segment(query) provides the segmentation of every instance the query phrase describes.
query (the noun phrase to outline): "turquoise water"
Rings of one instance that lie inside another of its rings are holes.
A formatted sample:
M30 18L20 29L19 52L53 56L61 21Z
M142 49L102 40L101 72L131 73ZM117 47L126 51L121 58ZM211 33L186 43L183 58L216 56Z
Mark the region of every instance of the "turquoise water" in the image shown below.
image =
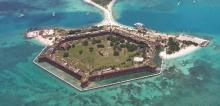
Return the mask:
M119 22L123 24L132 26L136 22L142 22L148 27L163 32L172 33L183 32L210 39L211 43L208 48L201 49L193 53L177 59L166 61L166 66L168 70L158 77L123 84L101 89L81 93L34 65L32 61L39 51L44 47L35 41L28 41L23 38L23 34L26 28L36 26L55 26L72 27L74 28L91 25L101 21L102 17L100 11L93 7L83 3L81 0L40 0L36 1L32 0L0 0L0 60L0 106L19 106L28 105L33 106L46 105L83 106L115 106L119 105L138 106L145 106L149 105L156 106L219 106L220 104L219 100L220 96L219 90L220 88L220 30L220 2L219 0L201 0L197 3L193 5L192 0L185 0L177 7L177 0L121 0L113 7L114 15ZM51 13L56 10L56 16L52 18ZM24 17L19 18L19 13L25 13Z

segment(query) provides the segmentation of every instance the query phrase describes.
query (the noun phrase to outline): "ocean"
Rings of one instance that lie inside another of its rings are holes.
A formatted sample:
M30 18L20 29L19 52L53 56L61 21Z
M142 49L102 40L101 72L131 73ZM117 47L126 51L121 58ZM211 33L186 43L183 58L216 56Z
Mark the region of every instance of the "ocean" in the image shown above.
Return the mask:
M197 0L195 4L192 0L183 0L178 4L179 0L118 0L113 7L114 17L119 23L130 26L137 22L141 22L148 28L165 33L185 33L208 39L211 41L209 46L196 51L192 53L176 59L165 61L166 69L162 75L148 79L140 80L91 91L80 92L59 80L42 69L33 64L32 61L35 57L44 47L39 43L33 40L28 40L24 39L24 33L26 29L31 27L58 26L72 28L78 28L93 25L101 21L103 17L101 11L92 6L86 4L81 0L42 0L38 1L34 0L0 0L0 76L0 106L52 106L56 105L61 106L136 106L220 106L220 76L220 19L220 0ZM57 14L53 17L52 15L53 11ZM24 14L23 18L20 14Z

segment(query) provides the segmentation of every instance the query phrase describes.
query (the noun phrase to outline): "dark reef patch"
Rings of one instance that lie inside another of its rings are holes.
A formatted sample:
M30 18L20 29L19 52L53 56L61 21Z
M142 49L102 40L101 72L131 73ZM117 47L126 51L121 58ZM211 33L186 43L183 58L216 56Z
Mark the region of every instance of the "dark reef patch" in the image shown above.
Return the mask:
M210 46L212 46L214 50L220 50L220 44L216 42L212 42L214 43Z
M172 88L171 94L169 95L163 95L161 99L161 101L154 101L153 106L159 105L163 106L176 105L180 104L191 105L201 105L201 104L205 105L207 102L206 103L203 99L204 96L210 96L211 93L213 98L214 99L209 99L209 101L213 101L213 104L217 103L215 97L218 97L218 95L212 93L215 92L212 88L212 87L206 85L213 84L219 84L213 79L219 79L219 75L220 75L217 70L212 67L212 64L206 61L200 59L198 60L194 60L193 63L193 68L192 66L189 70L190 74L189 75L185 75L180 72L177 71L175 74L168 74L166 71L163 76L164 78L159 82L161 82L160 85L165 89ZM198 101L194 103L193 103L189 101L188 102L180 103L181 102L187 98L187 99L191 99L193 101ZM172 77L174 82L174 83L170 85L170 84L166 81ZM173 69L176 69L174 68L169 68L168 70L172 72ZM192 97L195 95L201 95L203 96L196 97ZM165 103L165 100L167 104L162 104Z

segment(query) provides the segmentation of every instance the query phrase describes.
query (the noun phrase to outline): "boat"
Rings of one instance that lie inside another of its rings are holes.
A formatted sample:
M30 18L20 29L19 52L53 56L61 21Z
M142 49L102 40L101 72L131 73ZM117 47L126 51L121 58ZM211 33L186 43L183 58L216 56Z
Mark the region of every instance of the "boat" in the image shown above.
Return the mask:
M53 18L56 14L54 11L52 14Z
M18 16L20 19L20 17L24 17L25 15L22 13L21 12Z
M181 1L180 1L177 3L178 7L181 3Z
M197 3L197 1L195 0L193 0L193 4Z
M135 28L138 29L143 29L144 28L144 24L139 22L138 22L134 24Z

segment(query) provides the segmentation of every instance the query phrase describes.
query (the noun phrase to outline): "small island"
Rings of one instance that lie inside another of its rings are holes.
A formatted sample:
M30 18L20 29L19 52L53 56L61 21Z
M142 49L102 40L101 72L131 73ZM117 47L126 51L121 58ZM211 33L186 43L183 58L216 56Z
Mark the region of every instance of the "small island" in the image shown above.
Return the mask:
M159 33L160 32L145 28L142 23L135 23L133 27L127 27L118 23L113 19L112 14L111 7L116 0L85 0L85 2L89 3L103 10L105 18L100 24L85 28L75 29L71 29L55 27L51 28L31 28L26 33L26 38L34 38L46 45L46 46L33 62L36 64L65 82L81 91L103 87L138 79L160 75L163 70L162 64L164 59L170 59L178 57L208 45L209 41L204 39L199 38L183 34L176 35ZM55 68L48 68L49 64ZM56 67L59 71L55 70ZM116 80L112 79L116 78Z

